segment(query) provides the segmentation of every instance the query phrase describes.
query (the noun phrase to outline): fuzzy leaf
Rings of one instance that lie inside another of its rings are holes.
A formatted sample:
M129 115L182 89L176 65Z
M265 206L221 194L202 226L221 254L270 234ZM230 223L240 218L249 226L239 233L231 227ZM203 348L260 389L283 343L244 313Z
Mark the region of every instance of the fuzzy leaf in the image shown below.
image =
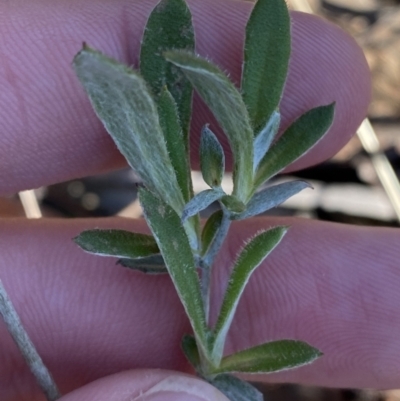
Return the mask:
M200 163L203 179L211 187L217 187L221 185L222 180L225 168L225 157L223 149L217 138L211 130L206 125L202 130L200 144Z
M251 128L246 107L239 92L220 69L205 59L187 52L174 51L165 53L166 59L177 66L181 68L199 94L211 110L227 136L229 140L234 158L234 169L233 173L234 187L234 194L238 196L241 201L245 202L252 189L253 167L253 132Z
M192 87L189 81L180 70L166 61L162 53L167 50L176 49L182 49L190 51L194 51L194 34L190 12L184 0L162 0L153 10L148 20L142 41L140 57L140 71L145 80L148 82L154 94L157 96L165 85L171 93L178 107L179 117L184 139L185 148L188 150L188 137L191 113L192 93Z
M84 231L74 238L75 243L81 247L85 251L99 255L106 256L110 256L122 258L141 258L150 256L159 253L159 249L155 240L152 236L123 230L111 229L94 229Z
M323 354L320 351L304 342L292 340L280 340L263 344L237 353L226 357L222 359L221 364L215 373L221 372L254 373L271 373L291 369L312 363Z
M265 155L269 149L271 144L277 133L279 128L281 117L279 112L274 111L271 116L266 125L257 135L254 140L254 160L253 169L255 172L259 164L259 163Z
M128 259L124 258L117 261L117 263L127 268L149 274L163 274L168 273L167 268L166 270L165 264L161 255L160 254L156 254L151 256L135 259Z
M223 214L222 210L218 210L209 217L202 231L201 236L202 249L201 254L203 256L209 251L210 246L213 242L218 231L221 225Z
M304 181L290 181L265 188L254 195L246 206L246 210L239 214L232 217L236 220L241 220L252 217L265 212L270 209L275 207L282 203L294 195L306 188L312 188L311 185Z
M288 165L293 162L305 153L319 141L324 135L332 124L334 113L334 103L327 106L323 106L312 109L304 114L289 127L277 142L269 151L261 161L256 173L254 186L256 188L286 167Z
M195 370L198 371L200 367L200 358L195 338L192 336L188 335L184 335L182 339L182 348L186 357Z
M249 280L251 275L255 270L278 244L286 233L288 228L283 226L278 226L263 232L250 240L244 247L236 261L225 293L221 308L215 328L215 337L212 357L216 366L221 359L226 337L242 293Z
M199 280L194 259L188 238L182 226L180 218L173 209L145 188L139 188L139 197L144 211L144 215L158 245L165 262L167 268L194 331L199 347L202 347L203 352L207 353L206 340L208 331L205 320L204 308L202 300Z
M177 179L183 198L187 202L191 199L192 189L191 175L188 157L182 132L179 122L178 112L176 105L172 96L165 86L161 91L158 101L158 107L159 119L166 142L167 148L173 168L174 168Z
M164 199L176 210L182 210L184 202L178 184L173 167L170 160L158 117L156 105L152 98L142 77L133 70L98 52L85 46L82 51L78 53L74 60L74 67L78 77L89 96L94 109L119 149L133 169L137 172L148 188Z
M207 381L214 386L220 391L231 401L263 401L264 399L263 394L259 391L253 386L249 383L234 376L227 374L220 374L213 378L206 378Z
M243 99L247 107L254 130L258 132L265 126L271 115L279 104L282 94L287 74L290 54L290 19L285 0L258 0L254 7L246 27L246 33L242 82Z
M188 218L195 215L209 206L214 202L222 198L225 194L221 188L211 189L205 190L195 195L190 201L190 202L185 205L182 216L182 223Z

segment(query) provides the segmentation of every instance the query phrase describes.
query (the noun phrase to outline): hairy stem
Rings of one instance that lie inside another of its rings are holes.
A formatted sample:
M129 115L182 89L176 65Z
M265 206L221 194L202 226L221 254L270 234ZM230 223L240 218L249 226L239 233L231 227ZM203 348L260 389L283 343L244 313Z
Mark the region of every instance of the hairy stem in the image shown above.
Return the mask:
M44 393L48 401L55 401L61 396L55 383L51 375L43 362L25 330L22 325L21 321L6 292L1 280L0 281L0 313L2 316L8 330L28 365L38 384Z
M201 293L203 301L204 308L206 320L207 324L209 319L210 299L210 295L211 273L211 267L209 266L204 266L203 263L202 262L203 269L202 267L201 274Z
M201 260L200 265L202 269L201 280L201 287L206 319L207 324L209 319L210 297L211 276L213 263L228 233L231 222L229 215L226 209L222 206L223 214L221 224L215 237L208 251Z

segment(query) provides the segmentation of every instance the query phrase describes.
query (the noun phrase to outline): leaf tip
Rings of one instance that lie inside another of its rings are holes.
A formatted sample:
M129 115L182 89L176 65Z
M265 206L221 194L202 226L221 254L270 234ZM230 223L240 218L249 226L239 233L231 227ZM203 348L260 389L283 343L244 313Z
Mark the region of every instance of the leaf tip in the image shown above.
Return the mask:
M92 250L91 249L87 240L87 235L93 232L95 230L85 230L76 236L72 238L72 241L80 248L84 251L91 253Z
M84 231L74 237L72 239L73 242L82 248L83 248L83 242L84 244L83 237Z
M88 53L88 52L92 53L97 51L86 43L88 42L83 41L82 44L82 46L78 53L75 56L73 60L74 65L76 60L76 59L80 57L83 53Z
M304 180L295 180L293 181L288 181L288 183L293 183L301 186L301 187L298 191L298 192L290 196L294 196L299 192L305 189L310 189L314 190L315 189L313 185L309 182Z
M79 239L80 235L78 235L72 238L72 240L73 242L79 245Z
M284 234L286 234L288 230L289 230L291 226L289 225L284 225L282 226L281 227L281 228Z
M335 112L337 102L336 101L332 101L332 102L327 104L321 107L328 110L329 110L330 117L333 119Z
M189 214L188 214L187 210L184 210L181 217L181 222L183 225L188 218L189 218Z

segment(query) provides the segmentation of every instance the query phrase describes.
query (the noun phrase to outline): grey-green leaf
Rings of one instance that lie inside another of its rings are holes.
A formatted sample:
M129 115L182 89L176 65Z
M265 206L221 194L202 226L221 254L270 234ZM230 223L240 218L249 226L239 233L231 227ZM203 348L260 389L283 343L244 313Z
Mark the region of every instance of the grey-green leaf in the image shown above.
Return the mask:
M159 119L166 143L170 159L175 172L176 176L183 198L187 202L190 200L192 192L191 172L190 169L188 153L185 146L185 142L179 122L178 111L176 105L172 96L165 86L161 91L158 101L158 107Z
M148 20L141 45L140 62L140 71L145 80L147 81L155 95L159 94L162 88L166 85L171 93L178 107L179 117L183 133L185 147L188 149L188 137L191 113L192 93L192 87L189 81L180 70L166 61L162 53L167 50L176 49L182 49L190 51L194 51L194 34L191 15L189 10L184 0L162 0L153 10Z
M263 394L259 391L253 386L249 383L234 376L227 374L220 374L213 378L206 378L207 381L214 386L220 391L231 401L263 401L264 399Z
M221 308L215 328L215 337L213 349L213 361L217 366L221 359L227 334L241 296L252 274L256 269L280 242L286 233L288 228L284 226L278 226L261 233L252 238L244 247L236 261L225 293Z
M185 206L182 215L182 223L188 218L195 215L209 206L214 202L222 198L225 194L221 188L211 189L205 190L195 195Z
M148 90L145 82L141 76L133 70L107 57L96 51L85 46L83 50L77 54L74 60L74 68L79 79L88 94L95 111L119 149L133 169L138 173L148 188L162 197L176 210L182 210L184 203L168 153L163 134L160 125L156 105Z
M208 330L206 325L203 302L202 300L199 280L194 259L188 238L182 226L180 217L169 205L165 203L145 188L139 188L139 197L144 211L144 215L158 245L165 262L167 268L194 331L199 346L206 355L208 353L207 344L207 336Z
M246 107L239 92L220 69L205 59L187 52L174 51L165 53L166 59L175 65L181 68L193 85L196 90L211 110L227 136L229 140L234 158L233 181L234 179L234 194L238 196L241 201L246 202L252 190L253 174L253 135Z
M237 353L226 357L222 359L221 364L215 373L220 372L261 373L271 373L291 369L312 363L323 354L319 350L302 341L290 340L280 340L263 344Z
M207 253L217 234L222 222L223 214L222 209L215 212L208 218L206 223L203 228L201 235L201 240L202 246L201 255L203 256Z
M166 270L165 264L161 255L160 254L156 254L151 256L135 259L131 259L123 258L118 260L117 263L127 268L149 274L163 274L168 273L167 268Z
M255 178L255 188L278 173L305 153L321 139L330 127L333 120L335 103L315 108L305 113L291 125L277 142L269 151L261 161L257 170Z
M244 101L248 109L253 128L258 133L266 124L274 110L278 107L282 94L287 74L291 47L290 38L290 19L285 0L258 0L254 7L246 27L246 34L244 56L244 64L242 76L242 92Z
M84 231L74 238L74 241L85 251L99 255L106 256L110 256L122 258L141 258L150 256L159 253L159 249L155 240L152 236L123 230L113 229L95 229Z
M306 188L312 188L311 185L304 181L291 181L268 187L255 194L248 203L245 210L241 213L233 216L234 220L241 220L252 217L265 212L270 209L275 207L282 203L294 195Z
M222 180L225 168L225 157L223 149L216 136L206 125L202 130L200 142L200 163L203 179L211 187L217 187L221 185Z
M265 155L269 149L271 144L277 133L279 128L281 117L279 112L274 111L271 116L266 125L257 135L254 140L254 158L253 169L255 172L259 164L259 163Z

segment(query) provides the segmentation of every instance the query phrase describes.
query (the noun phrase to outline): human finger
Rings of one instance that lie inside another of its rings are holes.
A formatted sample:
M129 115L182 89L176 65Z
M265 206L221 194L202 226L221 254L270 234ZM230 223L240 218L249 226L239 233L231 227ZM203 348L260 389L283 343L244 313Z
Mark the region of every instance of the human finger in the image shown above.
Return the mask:
M229 401L226 397L215 388L206 382L194 377L171 371L153 370L133 370L122 372L96 381L77 390L61 398L60 401L125 401L128 399L132 401L138 401L142 400L151 401Z
M394 229L357 227L298 219L268 218L234 225L228 241L217 261L213 279L212 318L214 322L227 283L229 269L243 242L261 229L280 224L292 226L283 241L254 274L240 301L225 350L228 354L263 342L287 338L305 341L321 350L325 354L318 361L306 367L274 375L253 376L253 380L282 381L333 387L351 387L396 388L399 384L398 374L400 355L400 318L398 313L400 277L398 273L399 247L399 231ZM182 335L191 331L183 310L168 276L149 276L116 266L114 260L85 254L70 240L84 229L93 227L94 220L47 220L26 222L8 219L1 223L0 236L4 251L0 254L0 275L30 335L64 393L101 377L127 369L156 368L191 371L179 347ZM2 324L0 330L0 393L32 389L31 377ZM119 219L96 220L96 227L116 227L146 231L144 223Z
M137 65L140 42L146 19L156 1L94 1L55 1L50 4L45 0L37 0L29 2L0 3L0 88L0 120L2 124L2 134L0 138L0 158L1 162L0 195L102 172L122 166L125 163L94 113L71 67L72 58L80 49L83 41L111 56L129 64ZM294 167L299 168L322 161L337 152L355 131L365 114L370 94L369 72L363 54L353 40L337 28L315 17L299 13L292 13L293 48L289 75L282 103L283 128L310 108L337 101L335 121L326 138ZM251 3L226 0L191 0L198 52L209 57L230 74L234 82L240 82L244 28L251 9ZM199 100L195 97L192 129L193 151L193 167L198 166L197 149L201 125L215 121ZM220 135L227 149L226 140Z

